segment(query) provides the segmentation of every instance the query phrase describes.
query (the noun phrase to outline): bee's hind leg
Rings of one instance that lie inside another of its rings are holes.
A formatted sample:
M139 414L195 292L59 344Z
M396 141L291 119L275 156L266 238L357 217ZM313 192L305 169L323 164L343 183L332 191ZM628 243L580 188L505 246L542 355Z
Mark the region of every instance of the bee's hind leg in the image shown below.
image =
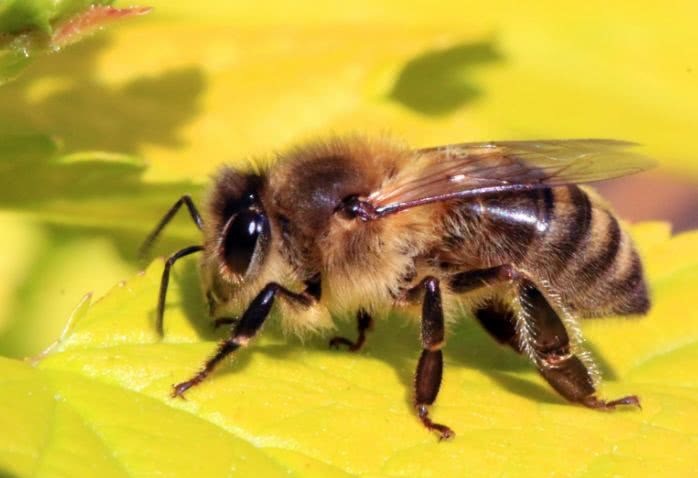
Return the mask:
M509 282L515 285L521 307L521 313L517 314L502 303L494 301L486 302L475 310L475 316L488 333L501 343L508 344L519 352L526 352L534 362L541 374L558 393L568 400L595 409L610 410L619 405L631 405L640 406L639 397L632 395L609 401L599 399L596 395L596 390L591 373L584 363L571 349L569 335L561 318L545 297L525 273L518 270L514 265L505 264L486 269L468 271L456 274L451 277L449 283L452 291L459 293L466 293L480 288L505 282Z
M540 373L557 392L569 401L579 403L591 408L609 410L619 405L632 405L640 407L638 396L632 395L608 401L597 398L593 377L584 363L571 349L569 336L562 320L537 287L529 279L522 279L518 286L518 292L523 311L521 319L527 322L520 330L525 330L527 335L521 342L522 346L531 348L533 359Z
M485 330L500 344L510 346L517 352L521 352L519 336L516 330L516 315L510 306L497 299L489 299L477 307L473 313L476 319Z
M357 314L357 322L358 336L355 342L347 338L339 336L333 337L329 342L329 346L332 348L337 348L341 345L347 346L349 351L355 352L360 350L366 342L366 332L372 328L373 324L373 319L365 310L360 309Z
M520 353L519 338L516 329L516 316L511 306L496 298L490 298L477 306L473 313L476 319L485 330L500 344L509 345L516 351ZM471 292L486 287L517 280L521 275L511 263L489 268L472 270L455 274L449 278L449 284L452 291L461 294Z

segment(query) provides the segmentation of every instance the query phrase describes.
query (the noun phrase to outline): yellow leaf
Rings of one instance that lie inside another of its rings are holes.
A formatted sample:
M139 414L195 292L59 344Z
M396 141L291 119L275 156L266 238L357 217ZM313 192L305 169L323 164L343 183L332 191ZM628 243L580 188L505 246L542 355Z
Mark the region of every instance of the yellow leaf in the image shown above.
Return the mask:
M353 130L390 131L416 145L495 139L546 137L613 137L645 143L647 152L675 170L698 174L695 143L691 139L698 124L697 58L698 54L697 3L688 1L640 5L594 1L562 6L549 0L532 4L500 0L486 2L362 1L344 5L340 2L213 2L203 7L189 1L154 1L150 16L45 60L18 82L0 92L0 125L7 131L50 130L64 139L69 150L101 149L142 154L152 165L146 176L152 181L195 179L202 181L222 162L262 155L316 135Z
M646 151L676 171L698 174L693 137L698 121L695 59L698 55L695 2L648 5L594 1L564 6L554 2L396 2L215 2L155 1L152 15L37 62L19 80L0 89L0 129L4 134L49 133L61 139L65 152L104 151L129 154L82 153L61 158L0 157L6 183L0 192L3 209L14 211L0 218L8 283L0 291L2 332L12 332L1 350L24 351L30 339L54 334L67 304L89 290L103 290L135 266L125 259L152 220L183 192L195 192L220 163L265 155L312 136L345 131L389 131L417 145L506 138L603 136L635 140L647 145ZM666 224L643 224L633 228L652 280L655 306L649 317L637 321L612 319L585 322L585 330L606 374L604 394L639 393L645 409L604 415L562 403L521 357L497 347L475 325L465 319L449 340L444 386L433 414L460 433L454 442L438 444L413 416L409 402L418 333L398 316L378 325L365 352L357 356L327 351L325 340L286 341L272 323L259 341L182 402L169 399L169 385L188 377L211 351L217 338L206 321L193 262L181 264L169 301L166 342L158 342L151 327L161 261L94 304L83 303L62 343L35 368L11 360L1 360L3 392L0 396L0 471L21 476L222 475L235 468L240 475L361 476L691 475L697 441L692 425L697 421L696 232L671 238ZM13 56L6 61L12 73L21 66ZM173 230L182 239L190 229Z
M0 85L15 78L30 62L33 57L47 53L55 52L75 42L117 20L147 13L149 8L138 7L116 8L108 5L113 0L18 0L7 0L0 4Z
M323 337L305 342L284 338L276 324L270 323L253 346L238 353L233 361L221 366L205 383L190 391L186 401L170 398L171 385L189 377L212 351L218 337L206 316L193 259L178 265L168 299L165 340L158 339L152 319L163 261L154 262L145 273L117 286L98 302L84 301L75 312L65 336L34 367L9 360L1 360L0 422L5 432L0 440L0 468L19 475L63 473L68 476L120 475L220 476L236 469L243 476L273 476L284 473L300 476L464 476L595 476L613 474L690 476L695 470L694 459L698 436L693 425L698 419L698 303L694 292L698 278L698 231L670 237L664 224L640 224L632 230L647 263L655 306L647 317L636 319L596 319L583 322L589 344L607 377L601 392L608 397L637 392L642 399L643 409L602 413L566 403L551 390L523 357L496 344L468 318L461 320L448 340L443 388L433 412L435 418L452 426L459 433L452 442L440 443L418 423L410 404L412 378L418 354L416 327L397 314L378 324L363 352L357 355L329 350Z

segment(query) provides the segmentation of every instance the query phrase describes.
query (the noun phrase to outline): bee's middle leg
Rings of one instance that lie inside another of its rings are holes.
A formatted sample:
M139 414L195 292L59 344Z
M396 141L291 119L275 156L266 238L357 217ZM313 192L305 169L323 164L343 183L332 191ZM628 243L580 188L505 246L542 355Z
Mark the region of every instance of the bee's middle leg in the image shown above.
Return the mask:
M433 422L429 416L428 407L434 403L438 394L442 378L443 364L443 355L441 349L444 345L445 335L443 311L439 280L433 277L428 276L409 292L410 296L416 294L420 289L424 289L424 295L422 306L421 339L423 349L418 362L415 377L415 407L422 422L427 428L438 433L440 440L448 439L456 435L448 426Z
M358 336L355 342L347 338L339 336L333 337L329 342L329 346L333 348L337 348L341 345L347 346L349 351L355 352L360 350L366 342L366 332L372 328L373 324L373 318L364 310L362 309L357 312L357 322Z

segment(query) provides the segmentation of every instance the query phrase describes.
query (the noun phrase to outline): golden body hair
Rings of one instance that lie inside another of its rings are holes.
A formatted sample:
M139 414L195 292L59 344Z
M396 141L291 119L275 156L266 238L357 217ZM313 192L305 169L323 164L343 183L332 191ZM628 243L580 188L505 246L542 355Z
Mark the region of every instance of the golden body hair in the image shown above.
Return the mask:
M337 203L350 194L366 195L382 187L416 164L415 152L395 142L383 139L369 140L353 137L312 144L286 153L258 174L265 179L261 200L270 217L271 235L269 254L252 281L233 281L215 294L217 313L239 314L264 285L273 280L292 290L301 291L305 282L317 275L321 276L322 297L308 309L282 303L280 316L285 329L299 334L333 327L331 317L346 316L362 308L377 315L389 308L404 305L403 293L429 274L445 280L454 273L512 263L528 273L544 290L577 316L645 313L648 304L641 264L631 240L606 205L593 192L571 185L534 190L530 192L451 200L412 208L378 221L363 223L347 220L333 213ZM203 263L208 285L227 277L214 248L222 232L221 205L229 194L231 178L240 174L226 169L219 173L208 202L205 235L206 252ZM450 293L443 289L445 304L482 300L484 290L472 297Z

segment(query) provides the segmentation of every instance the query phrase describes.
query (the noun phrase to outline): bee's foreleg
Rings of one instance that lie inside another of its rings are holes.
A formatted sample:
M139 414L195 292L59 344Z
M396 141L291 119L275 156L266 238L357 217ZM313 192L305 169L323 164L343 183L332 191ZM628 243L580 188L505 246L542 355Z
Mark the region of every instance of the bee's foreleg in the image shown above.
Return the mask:
M429 416L428 407L433 404L438 394L442 378L443 364L443 357L441 349L445 338L444 321L439 280L428 275L409 293L417 293L420 289L424 289L424 295L422 306L421 339L423 349L417 366L415 378L415 407L422 422L427 428L438 433L440 439L448 439L456 435L450 428L444 425L432 422Z
M257 334L270 312L275 300L278 295L304 306L310 306L314 301L313 297L305 293L298 294L290 291L276 283L268 283L253 300L233 329L230 337L220 343L215 354L207 360L201 370L191 379L173 386L172 397L181 397L190 388L202 382L213 370L217 364L230 354L242 346L246 346L253 337Z
M194 246L190 246L180 250L171 255L167 260L164 267L159 291L158 302L156 310L156 329L159 335L162 337L164 333L163 326L165 302L169 283L170 271L174 263L179 259L186 256L204 250L203 246L196 245Z
M529 336L527 343L532 349L534 361L541 374L556 391L569 401L579 403L591 408L604 409L612 409L619 405L640 405L638 397L633 395L609 401L597 398L593 378L583 361L571 350L569 336L563 322L557 313L537 287L529 279L522 279L519 283L518 293L523 312L522 319L526 321L525 327Z
M357 322L358 336L355 342L345 337L337 336L333 337L329 342L329 346L333 348L337 348L341 345L346 345L350 351L355 352L360 350L365 343L366 337L366 332L372 328L373 320L366 310L360 309L357 314Z

